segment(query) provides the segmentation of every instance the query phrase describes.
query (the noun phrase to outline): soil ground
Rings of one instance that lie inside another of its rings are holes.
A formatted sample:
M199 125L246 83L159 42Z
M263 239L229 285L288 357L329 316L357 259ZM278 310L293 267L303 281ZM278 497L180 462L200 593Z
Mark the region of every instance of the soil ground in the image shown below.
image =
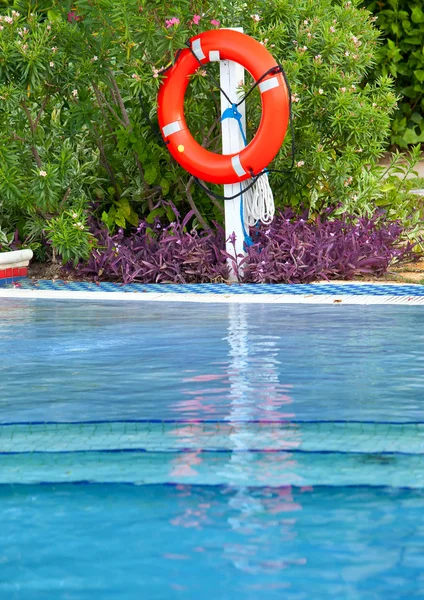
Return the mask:
M92 281L89 277L78 276L73 272L63 267L58 263L39 263L35 262L30 264L28 271L29 278L38 280L40 279L51 280L80 281Z

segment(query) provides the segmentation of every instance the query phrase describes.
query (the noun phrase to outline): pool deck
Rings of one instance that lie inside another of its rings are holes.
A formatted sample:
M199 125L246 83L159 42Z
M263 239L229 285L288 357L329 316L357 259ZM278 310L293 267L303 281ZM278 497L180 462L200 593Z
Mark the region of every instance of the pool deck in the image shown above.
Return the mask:
M124 285L108 282L98 284L90 282L67 282L60 280L33 280L23 278L12 280L4 280L0 282L0 298L27 299L41 299L94 301L105 300L111 301L160 302L240 303L308 304L395 304L424 305L424 285L387 283L381 284L352 282L340 283L286 284L191 284L184 285L170 284L132 284Z

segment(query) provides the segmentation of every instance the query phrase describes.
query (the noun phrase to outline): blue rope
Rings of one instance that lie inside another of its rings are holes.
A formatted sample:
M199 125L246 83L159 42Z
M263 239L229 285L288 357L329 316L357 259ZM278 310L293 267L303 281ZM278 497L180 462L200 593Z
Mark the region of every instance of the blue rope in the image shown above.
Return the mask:
M232 102L232 106L226 109L223 113L221 117L221 121L222 121L228 118L234 118L238 123L239 127L243 140L245 146L247 146L247 139L241 122L242 114L238 110L237 104L233 103ZM249 234L246 229L244 220L243 199L243 190L242 183L240 183L240 216L242 227L243 234L244 238L244 245L245 249L253 245L254 241Z
M231 107L227 108L224 112L221 117L221 121L222 121L228 118L233 118L237 120L243 140L245 146L247 146L247 139L241 123L242 115L238 110L237 104L233 103Z

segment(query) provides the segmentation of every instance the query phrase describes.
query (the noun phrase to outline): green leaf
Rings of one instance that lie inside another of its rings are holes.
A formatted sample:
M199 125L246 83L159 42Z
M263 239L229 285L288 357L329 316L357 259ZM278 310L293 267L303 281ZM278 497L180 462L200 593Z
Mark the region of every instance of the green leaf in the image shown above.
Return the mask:
M411 18L414 23L420 23L424 22L424 13L420 7L416 6L412 9Z
M417 69L419 70L415 70L414 73L419 82L423 82L424 80L424 70L422 69Z
M144 175L145 175L145 181L150 185L151 185L156 181L157 175L157 171L155 166L151 164L146 167Z
M410 118L413 122L418 124L422 122L423 118L423 117L420 113L416 112L412 114Z
M118 212L115 217L115 222L118 226L123 228L126 226L126 222L125 217Z
M126 218L128 217L131 211L131 207L127 198L122 198L117 202L117 206L120 213Z
M414 98L416 96L416 92L415 91L414 86L409 86L407 87L402 89L401 92L404 95L410 98Z
M137 214L134 210L131 209L131 211L127 218L127 221L132 225L135 227L137 227L139 223L139 218Z
M156 217L160 217L164 215L166 213L165 212L164 208L160 207L158 207L150 212L148 216L146 217L146 221L149 223L153 223L153 222Z
M403 140L405 144L409 145L411 144L415 144L420 140L413 129L407 128L403 136Z
M396 186L392 183L389 183L382 185L381 188L380 188L382 192L387 192L392 191L396 189Z
M170 183L166 178L162 178L160 181L160 184L159 184L162 189L162 191L163 195L167 195L167 194L169 191L170 187Z
M175 216L174 212L170 206L168 206L166 211L166 215L169 222L172 223L174 220L175 222Z
M49 21L54 22L61 21L62 19L62 15L60 11L58 10L51 9L47 11L47 16L49 20Z

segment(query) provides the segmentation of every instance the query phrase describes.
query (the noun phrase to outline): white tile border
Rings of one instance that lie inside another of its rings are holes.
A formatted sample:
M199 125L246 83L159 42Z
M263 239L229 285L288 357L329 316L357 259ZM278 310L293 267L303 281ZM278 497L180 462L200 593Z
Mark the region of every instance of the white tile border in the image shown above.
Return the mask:
M19 299L51 299L55 300L114 301L145 302L182 302L231 304L235 303L252 304L314 304L377 305L385 304L424 305L424 296L400 296L361 294L328 294L324 295L308 294L224 294L205 293L201 294L196 293L114 292L105 292L99 291L87 292L63 290L29 290L16 288L12 289L0 287L0 298Z

